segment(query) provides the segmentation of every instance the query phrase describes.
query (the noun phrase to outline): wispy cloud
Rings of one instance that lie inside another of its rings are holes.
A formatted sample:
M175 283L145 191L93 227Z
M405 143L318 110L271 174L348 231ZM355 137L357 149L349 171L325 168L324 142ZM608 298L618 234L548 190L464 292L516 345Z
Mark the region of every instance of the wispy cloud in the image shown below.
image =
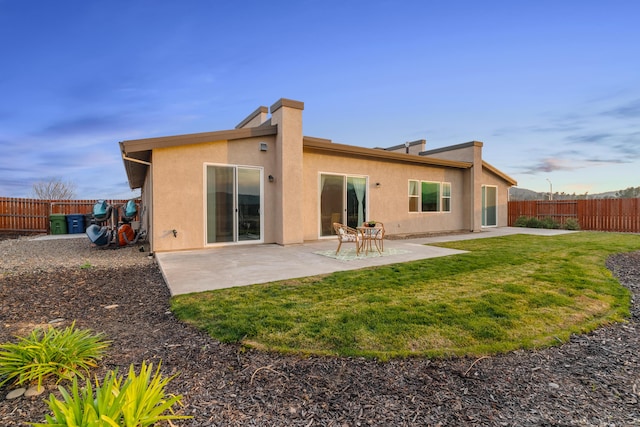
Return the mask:
M607 157L624 161L640 158L640 131L630 131L632 132L609 133L596 133L589 135L573 135L566 138L570 143L578 146L589 145L589 149L580 150L583 152L591 151L597 149L601 152L606 153Z
M49 125L37 133L37 136L44 137L60 137L93 134L99 134L104 136L105 132L110 133L128 126L131 124L131 120L127 117L123 115L90 115L86 116L81 116L59 121Z
M640 118L640 98L608 110L605 110L602 114L606 116L610 116L623 119L629 119Z
M619 141L614 144L614 148L619 152L627 157L631 157L640 158L640 131L636 132L631 132L622 136Z
M612 139L615 135L611 133L596 133L588 135L574 135L567 137L567 140L578 143L596 144L600 144Z
M542 172L564 171L576 169L576 167L568 164L565 160L558 158L545 158L534 164L525 169L520 173L527 174L534 174Z
M560 171L572 171L591 167L629 163L629 161L618 159L600 159L596 158L584 159L571 159L548 157L550 158L545 158L530 166L525 167L518 173L527 174L550 173Z
M532 157L530 164L522 166L520 173L527 174L547 173L559 171L570 171L601 166L626 164L635 161L640 158L640 132L615 133L607 132L596 132L592 134L582 134L570 135L565 138L571 148L560 149L562 145L558 145L557 150L549 150L539 158Z
M136 126L134 116L88 114L45 124L41 129L16 137L7 135L0 137L0 143L3 147L0 159L0 194L13 197L24 197L30 194L34 182L46 180L52 177L59 177L77 184L78 197L94 197L94 189L103 187L103 191L95 191L101 197L112 197L116 194L127 193L126 176L116 143L123 134Z

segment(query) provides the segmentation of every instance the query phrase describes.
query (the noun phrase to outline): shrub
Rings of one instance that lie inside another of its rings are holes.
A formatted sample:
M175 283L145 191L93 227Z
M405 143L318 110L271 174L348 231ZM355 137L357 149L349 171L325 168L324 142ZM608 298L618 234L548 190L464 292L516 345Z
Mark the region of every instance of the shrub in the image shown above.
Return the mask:
M556 229L560 228L560 224L552 219L548 218L541 220L535 217L519 216L513 225L517 227L536 228Z
M128 375L125 381L112 370L107 373L101 386L96 378L95 389L88 380L85 388L79 389L77 378L74 378L70 392L63 387L59 387L63 400L58 400L52 393L47 403L53 415L45 415L46 423L31 423L34 427L57 426L133 427L148 427L165 420L187 419L191 416L175 415L172 408L175 403L181 404L182 395L165 395L164 388L173 377L161 377L159 365L152 377L153 364L146 365L144 361L137 376L131 364ZM171 414L165 414L168 410Z
M560 228L560 224L552 219L550 218L546 218L541 221L542 225L542 228L549 229L558 229Z
M75 323L63 330L59 330L50 326L47 330L36 329L27 337L18 338L18 342L0 344L0 386L12 380L18 384L36 382L40 388L44 379L50 377L57 377L59 381L63 379L70 379L76 376L83 377L82 372L88 373L89 368L97 367L96 361L102 357L109 343L103 340L103 334L94 334L89 330L75 329Z
M528 219L526 216L521 216L517 218L514 224L515 227L527 227L527 223Z
M580 230L580 226L578 221L577 220L573 218L570 218L565 221L564 228L568 230Z
M527 220L527 223L526 227L531 228L543 228L543 222L538 219L534 217L532 217Z

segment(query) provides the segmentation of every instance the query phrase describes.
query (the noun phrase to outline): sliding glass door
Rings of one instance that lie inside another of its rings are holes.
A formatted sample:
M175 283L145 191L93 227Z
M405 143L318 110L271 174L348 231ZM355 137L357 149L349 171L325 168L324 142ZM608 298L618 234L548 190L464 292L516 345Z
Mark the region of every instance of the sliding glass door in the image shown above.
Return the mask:
M261 223L262 225L261 208L261 178L262 174L260 169L252 168L237 168L238 184L237 189L238 234L237 239L240 241L250 241L261 240Z
M262 241L263 210L262 205L262 169L257 168L222 165L206 165L206 244L244 242L249 241L258 242Z
M207 234L207 243L215 243L232 242L234 239L234 227L233 222L235 206L233 201L235 185L235 168L224 166L207 166Z
M326 174L320 174L320 236L330 236L334 234L332 224L336 222L344 224L354 228L361 225L367 218L366 213L367 199L367 177Z
M482 186L482 226L486 227L497 226L497 186Z

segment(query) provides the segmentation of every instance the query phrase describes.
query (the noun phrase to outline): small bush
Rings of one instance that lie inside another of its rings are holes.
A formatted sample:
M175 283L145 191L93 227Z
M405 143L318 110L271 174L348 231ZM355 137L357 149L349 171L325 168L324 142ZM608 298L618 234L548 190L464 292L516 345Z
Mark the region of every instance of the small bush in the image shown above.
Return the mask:
M526 216L521 216L517 218L514 224L515 227L527 227L527 223L528 219Z
M517 227L536 228L556 229L560 228L560 224L552 219L548 218L541 220L535 217L519 216L513 225Z
M36 329L27 337L18 338L18 342L0 344L0 387L11 380L18 384L35 382L40 387L44 379L50 377L57 377L59 381L63 379L70 379L76 376L83 377L82 372L88 373L88 369L97 366L96 361L102 357L109 343L103 340L103 334L94 334L89 330L83 330L75 329L75 323L61 331L51 326L47 330Z
M532 217L527 220L527 223L526 227L531 228L543 228L543 222L538 219L534 217Z
M577 220L573 218L570 218L565 221L564 228L568 230L580 230L580 226L578 221Z
M560 228L560 224L552 219L550 218L544 218L546 219L542 220L542 228L549 229L558 229Z
M46 423L31 423L34 427L57 426L136 427L153 426L160 421L193 418L189 416L175 415L172 406L181 403L182 395L165 396L164 388L173 377L162 378L159 365L152 377L153 364L147 365L143 362L138 376L131 365L125 381L113 371L109 371L101 386L96 378L95 390L89 380L85 388L79 389L77 378L74 378L70 392L63 387L59 387L63 400L58 400L52 393L47 403L54 415L45 415Z

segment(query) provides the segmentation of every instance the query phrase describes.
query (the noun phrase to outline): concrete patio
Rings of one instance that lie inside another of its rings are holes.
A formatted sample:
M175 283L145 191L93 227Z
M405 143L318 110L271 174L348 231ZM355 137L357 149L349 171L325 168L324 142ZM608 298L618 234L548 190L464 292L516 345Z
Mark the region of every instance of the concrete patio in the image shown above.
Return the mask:
M320 251L335 251L338 242L333 239L310 242L299 245L281 246L275 244L223 246L204 250L156 253L156 259L172 295L182 294L269 282L383 265L457 254L463 252L427 245L432 243L494 237L513 234L554 235L570 233L564 230L530 229L524 228L503 227L486 229L479 233L470 233L401 240L384 240L385 251L402 252L387 256L372 256L344 261L317 254ZM350 249L348 245L343 245L343 250Z

